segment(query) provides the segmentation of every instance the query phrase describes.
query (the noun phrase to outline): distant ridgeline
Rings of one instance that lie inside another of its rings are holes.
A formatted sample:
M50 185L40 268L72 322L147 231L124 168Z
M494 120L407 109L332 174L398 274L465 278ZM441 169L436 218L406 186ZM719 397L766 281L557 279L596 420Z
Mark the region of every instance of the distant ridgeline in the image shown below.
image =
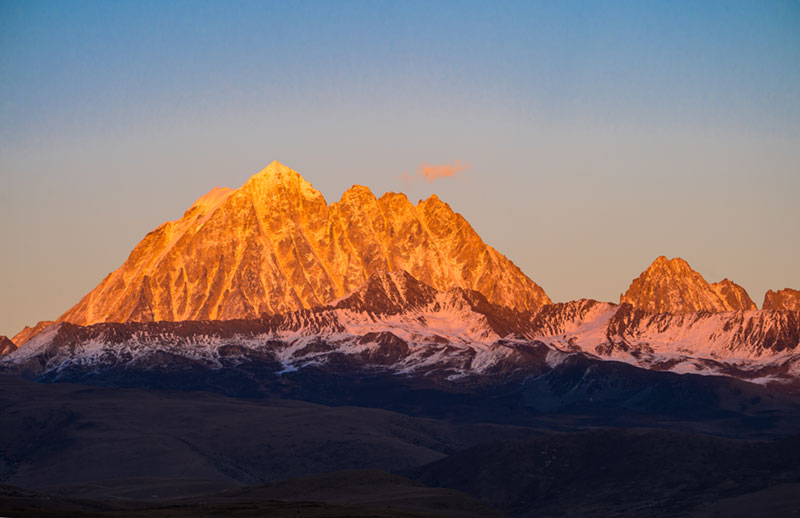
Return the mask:
M743 288L727 279L710 284L681 258L658 257L620 297L620 304L583 300L553 304L543 290L502 254L483 242L467 221L434 195L414 206L403 194L387 193L377 199L366 187L352 186L332 205L296 172L274 161L237 190L216 188L195 202L181 219L161 224L138 244L124 263L54 322L44 321L10 339L0 336L0 369L38 379L78 378L90 370L148 368L188 363L207 370L255 362L271 372L290 372L323 365L335 370L380 369L412 376L423 375L449 382L472 377L514 379L547 372L572 356L627 362L646 369L724 375L793 389L800 381L800 292L789 289L767 293L760 311Z

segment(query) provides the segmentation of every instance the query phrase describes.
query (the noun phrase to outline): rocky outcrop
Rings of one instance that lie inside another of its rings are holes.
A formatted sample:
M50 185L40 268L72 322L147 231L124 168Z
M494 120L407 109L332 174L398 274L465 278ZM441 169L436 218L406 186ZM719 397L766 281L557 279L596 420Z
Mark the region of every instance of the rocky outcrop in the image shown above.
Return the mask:
M724 306L733 310L753 310L758 308L743 287L736 284L728 279L722 281L710 284L712 288L723 302Z
M5 336L0 335L0 356L8 354L17 350L17 347L12 340Z
M688 313L701 311L718 312L756 309L755 305L743 288L726 279L718 283L710 284L684 260L680 258L668 259L661 255L639 277L632 282L628 290L620 296L620 304L628 303L634 307L652 313Z
M521 310L534 310L551 301L543 290L508 259L484 243L467 221L434 195L414 206L402 193L388 193L377 199L366 187L354 186L345 192L340 201L329 206L320 192L290 168L274 162L235 191L217 188L198 200L180 220L164 223L141 240L121 267L107 276L100 284L57 320L85 325L103 322L256 318L265 314L277 314L329 304L362 286L373 272L403 270L439 291L457 287L479 291L491 303Z
M787 288L776 292L769 290L766 292L762 306L762 309L785 310L800 311L800 291Z

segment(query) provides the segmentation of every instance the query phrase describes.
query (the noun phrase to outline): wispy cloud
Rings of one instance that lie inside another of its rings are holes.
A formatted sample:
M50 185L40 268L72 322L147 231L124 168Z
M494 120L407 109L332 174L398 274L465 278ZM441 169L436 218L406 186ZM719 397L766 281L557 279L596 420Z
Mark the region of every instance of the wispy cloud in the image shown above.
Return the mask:
M425 179L429 184L438 178L445 178L455 176L470 168L470 164L461 162L457 160L450 164L433 164L423 163L418 168L416 174L411 175L404 172L401 178L403 182L411 182L418 178Z

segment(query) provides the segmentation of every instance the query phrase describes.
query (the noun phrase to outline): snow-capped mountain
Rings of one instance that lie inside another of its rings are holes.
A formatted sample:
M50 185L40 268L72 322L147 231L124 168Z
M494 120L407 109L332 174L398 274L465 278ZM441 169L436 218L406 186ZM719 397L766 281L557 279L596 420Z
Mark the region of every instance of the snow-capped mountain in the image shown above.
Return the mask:
M32 326L26 326L19 332L10 339L15 345L17 347L21 346L37 334L47 327L55 323L54 321L40 321Z
M323 366L341 370L377 369L389 373L449 380L525 378L542 374L571 356L620 361L648 369L726 375L757 381L800 385L800 291L769 292L760 312L743 288L728 280L710 284L682 259L659 257L631 285L618 304L584 300L553 304L543 290L500 253L484 243L467 221L434 195L414 206L403 194L388 193L377 199L366 187L353 186L331 205L296 172L275 161L236 190L216 188L195 202L181 219L160 225L136 246L126 261L55 322L43 321L0 343L0 369L39 379L70 379L112 371L197 368L209 370L257 365L261 372L276 374Z
M403 193L387 193L378 199L366 187L354 186L346 191L338 202L328 205L321 194L295 171L275 161L236 190L216 188L195 202L180 220L164 223L144 237L121 267L107 276L99 285L57 320L84 325L103 322L253 318L330 304L362 285L373 271L403 269L438 290L459 287L477 290L491 301L519 309L535 309L550 302L544 291L507 258L483 242L466 220L434 195L414 206Z
M768 310L679 313L651 313L626 303L621 305L585 300L546 305L532 313L493 304L480 292L459 288L437 290L403 271L376 271L358 290L328 305L249 320L103 323L85 326L62 322L49 326L16 351L1 358L1 369L35 378L66 379L101 373L106 370L179 369L187 363L212 370L257 364L275 374L328 365L336 369L373 369L410 376L433 376L450 381L477 377L524 378L545 373L572 355L622 361L650 369L726 375L758 382L796 383L800 372L800 312Z
M756 306L745 290L740 286L727 279L717 283L710 284L684 260L678 257L671 259L661 256L656 259L641 275L632 282L628 290L620 296L620 304L628 303L635 307L654 313L688 313L700 311L719 312L756 309Z

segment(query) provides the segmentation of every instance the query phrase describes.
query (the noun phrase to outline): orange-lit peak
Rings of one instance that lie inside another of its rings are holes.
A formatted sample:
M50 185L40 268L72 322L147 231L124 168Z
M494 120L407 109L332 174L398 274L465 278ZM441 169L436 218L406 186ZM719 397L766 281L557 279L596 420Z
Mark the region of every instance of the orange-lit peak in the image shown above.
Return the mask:
M265 168L248 179L240 190L243 194L251 196L255 199L262 200L288 195L307 199L324 200L321 193L316 189L296 171L274 160Z
M406 195L403 193L391 192L391 191L383 194L379 199L383 201L394 201L398 200L403 201L410 203Z
M297 174L299 174L287 166L275 160L262 170L259 174L268 173L286 173L291 172Z
M215 187L207 193L196 200L189 209L197 207L207 210L218 206L226 200L234 191L234 189L223 187Z
M450 217L455 215L459 217L448 204L440 199L436 194L433 194L425 200L420 200L417 205L417 209L425 213L433 214L437 214L437 217Z
M342 194L342 199L361 199L365 197L370 197L374 199L375 197L371 190L365 186L354 184Z
M649 312L658 313L687 313L701 311L710 311L714 312L755 309L755 305L742 287L726 279L719 283L710 284L683 259L679 257L671 259L660 256L637 278L631 284L629 288L620 298L620 303L627 303Z
M82 324L109 321L192 320L254 318L264 314L280 313L327 304L357 289L371 273L380 270L403 270L436 289L467 288L481 292L489 301L518 309L534 309L550 301L542 289L485 243L467 226L454 219L452 210L433 195L423 209L415 207L404 193L388 192L377 201L367 186L354 185L344 193L341 200L329 206L322 195L297 172L278 162L274 162L248 179L239 190L215 189L203 196L180 221L166 223L147 235L131 253L127 261L64 315L59 320Z
M427 199L418 201L417 206L424 206L430 204L435 204L448 205L444 202L434 193L430 195Z
M277 161L274 161L251 177L244 185L256 180L261 181L267 180L271 183L284 182L290 179L296 180L299 179L305 181L300 175L299 173Z
M648 269L659 268L668 268L677 271L682 270L691 269L689 265L685 260L680 257L675 257L671 259L664 256L660 256L655 259Z

